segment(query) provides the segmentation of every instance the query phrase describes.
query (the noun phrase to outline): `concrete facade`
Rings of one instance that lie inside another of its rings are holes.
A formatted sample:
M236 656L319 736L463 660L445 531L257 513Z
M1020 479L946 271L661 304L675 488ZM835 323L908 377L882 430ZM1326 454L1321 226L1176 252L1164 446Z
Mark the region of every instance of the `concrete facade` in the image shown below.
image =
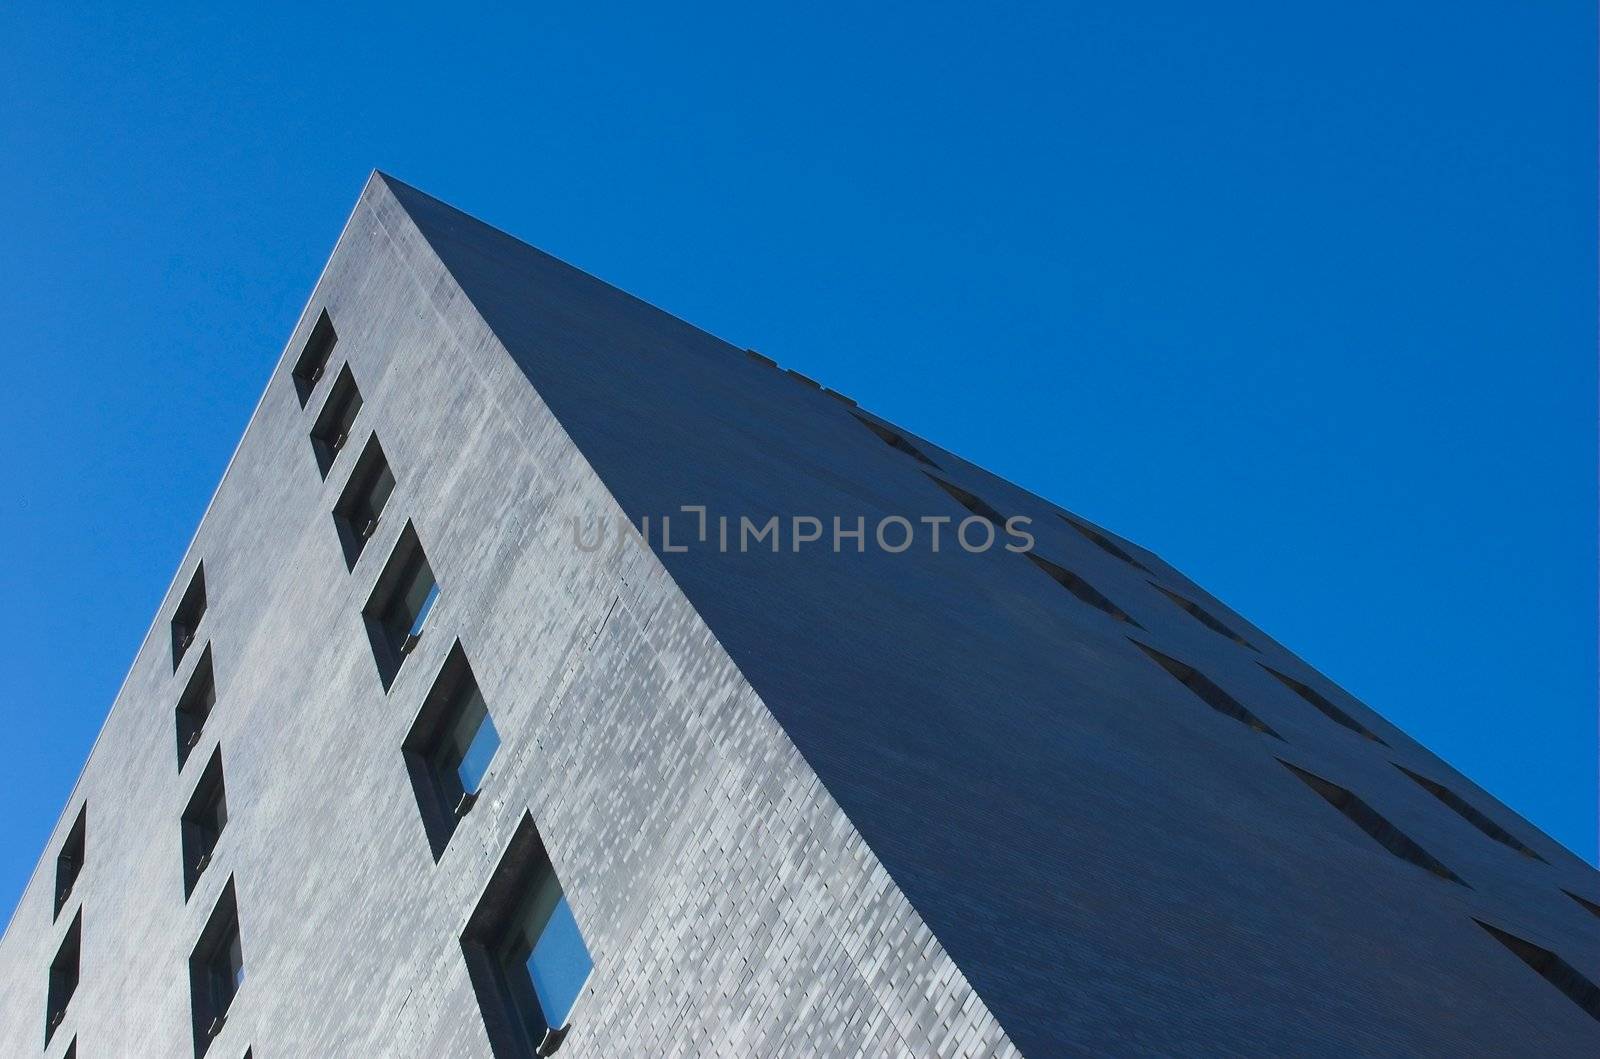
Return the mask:
M187 959L225 885L234 886L247 975L208 1056L490 1056L491 1049L458 940L520 820L531 814L596 962L560 1055L1575 1055L1591 1053L1600 1024L1473 920L1555 952L1583 979L1600 982L1600 919L1570 894L1600 904L1598 874L1151 553L1116 537L1097 545L1056 507L917 437L924 460L884 443L851 404L385 177L370 180L255 412L0 946L0 1055L194 1055ZM1123 622L1014 552L867 548L726 551L695 540L686 504L738 520L968 516L934 478L1031 522L1036 553L1113 603ZM459 642L503 738L482 795L435 862L400 751L435 676ZM409 523L442 588L419 644L384 689L361 616L382 568ZM376 434L398 482L375 534L349 569L331 513L368 438ZM211 862L185 900L178 818L219 746L230 817ZM1345 788L1462 880L1433 875L1386 849L1304 783L1286 763ZM323 474L309 437L345 365L363 398L346 443ZM180 771L172 711L208 648L217 703ZM72 923L81 923L81 982L46 1046L49 969ZM1276 735L1250 730L1154 664L1139 643L1193 666ZM304 403L289 374L324 311L339 336L326 372ZM175 672L170 620L202 562L208 605ZM584 548L572 527L649 520L653 547ZM87 826L83 872L56 914L55 860L81 810ZM1395 766L1439 782L1527 849L1494 840ZM1311 689L1378 739L1350 730L1270 674L1268 666Z

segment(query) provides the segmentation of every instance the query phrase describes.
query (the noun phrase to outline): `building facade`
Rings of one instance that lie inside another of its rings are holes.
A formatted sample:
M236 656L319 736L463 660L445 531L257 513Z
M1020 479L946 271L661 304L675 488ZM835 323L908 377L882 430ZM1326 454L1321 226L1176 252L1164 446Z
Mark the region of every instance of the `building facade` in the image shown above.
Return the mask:
M737 349L385 176L364 190L229 466L0 945L0 1053L9 1056L561 1056L1588 1055L1600 1035L1600 879L1596 872L1151 553L1010 484L750 351Z

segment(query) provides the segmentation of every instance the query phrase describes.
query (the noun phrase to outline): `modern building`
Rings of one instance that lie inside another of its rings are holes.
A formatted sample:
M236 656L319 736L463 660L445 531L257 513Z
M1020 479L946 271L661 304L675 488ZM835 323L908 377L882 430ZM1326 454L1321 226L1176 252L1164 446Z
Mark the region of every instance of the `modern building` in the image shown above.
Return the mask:
M1156 556L869 413L844 396L721 341L383 175L374 175L362 195L264 393L0 945L0 1054L11 1056L419 1057L820 1056L1593 1056L1600 1020L1600 875Z

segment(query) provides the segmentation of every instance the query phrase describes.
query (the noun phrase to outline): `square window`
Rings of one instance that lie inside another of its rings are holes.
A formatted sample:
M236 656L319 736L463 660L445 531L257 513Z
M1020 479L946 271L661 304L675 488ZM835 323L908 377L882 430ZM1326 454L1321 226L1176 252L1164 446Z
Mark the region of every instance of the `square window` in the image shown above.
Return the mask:
M1262 663L1258 663L1272 676L1336 723L1380 745L1387 746L1385 742L1361 724L1354 718L1313 688Z
M1600 988L1555 953L1474 918L1476 923L1528 966L1575 1003L1592 1018L1600 1021Z
M46 1045L65 1018L68 1006L80 981L81 935L81 910L71 924L50 966L47 996L47 1015L45 1037Z
M339 373L329 397L317 418L311 432L312 445L321 474L326 477L335 460L347 443L350 431L362 405L362 398L347 362Z
M1257 731L1282 740L1278 733L1229 694L1193 667L1136 641L1130 641L1211 708Z
M1104 534L1076 520L1062 515L1062 520L1087 539L1109 554L1142 571L1150 573L1148 569L1123 548Z
M553 871L542 871L529 892L507 938L502 963L516 993L525 977L534 995L541 1024L555 1028L564 1026L592 970L592 962L569 904ZM534 1005L524 1004L523 1009L531 1014Z
M1600 904L1563 888L1563 892L1581 907L1594 916L1600 917Z
M1197 604L1153 582L1148 582L1181 609L1188 613L1204 626L1220 635L1252 650L1256 650L1250 643L1225 624Z
M227 1015L244 979L244 964L234 885L230 878L189 959L195 1052L198 1057L205 1053L213 1039L221 1032Z
M1318 776L1279 759L1281 763L1303 782L1391 853L1442 878L1464 885L1464 881L1352 792Z
M439 596L439 588L413 525L408 521L376 585L363 614L384 688L390 688L403 662L419 642L429 615Z
M372 434L358 459L350 478L334 509L333 516L348 568L353 569L367 542L376 532L379 521L396 484L395 479L375 434Z
M933 475L928 475L931 480L973 515L983 518L999 528L1004 528L1006 520L997 510L976 495Z
M177 607L171 622L171 630L174 672L185 654L194 641L197 629L207 606L203 562L197 568Z
M328 313L324 310L320 315L292 371L292 375L300 405L304 406L323 375L337 340L337 336Z
M1081 577L1032 552L1027 552L1027 557L1038 567L1077 598L1117 620L1141 629L1141 625Z
M59 917L70 898L84 865L86 849L86 803L81 809L57 857L54 916Z
M1529 858L1544 861L1537 853L1470 803L1442 784L1412 771L1402 766L1396 765L1404 774L1486 836Z
M211 648L208 644L201 656L178 702L175 713L178 762L181 770L190 753L199 742L206 722L215 704L216 694Z
M594 967L571 907L531 819L526 813L462 936L461 943L496 1059L520 1059L551 1054L565 1035L571 1013Z
M461 818L474 806L486 773L501 743L498 732L459 641L452 648L409 733L402 748L434 859L439 861Z
M937 464L928 457L900 433L884 425L858 414L856 418L888 446L912 457L923 464L937 468Z
M227 810L220 746L212 755L181 818L182 844L184 863L185 898L191 895L199 879L209 865L227 820Z
M457 777L464 792L476 794L500 743L498 733L482 699L481 693L473 693L463 710L460 722L453 729L444 746L440 765L441 771L453 772Z

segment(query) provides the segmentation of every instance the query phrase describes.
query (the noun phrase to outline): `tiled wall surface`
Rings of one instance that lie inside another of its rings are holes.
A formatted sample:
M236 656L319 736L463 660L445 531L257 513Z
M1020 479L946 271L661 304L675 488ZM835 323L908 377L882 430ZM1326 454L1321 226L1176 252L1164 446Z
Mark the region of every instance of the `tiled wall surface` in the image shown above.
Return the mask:
M235 880L248 976L212 1056L488 1055L457 938L520 818L532 813L596 961L563 1055L1583 1055L1597 1023L1472 922L1477 918L1551 950L1600 982L1600 920L1560 890L1600 900L1596 873L1146 550L1119 540L1136 567L1075 531L1053 506L916 437L934 467L883 443L845 402L381 176L369 184L180 570L0 949L0 1054L59 1056L75 1035L85 1056L190 1054L187 956L224 883ZM1033 523L1037 552L1113 603L1123 622L1011 552L846 550L721 551L686 540L696 504L715 518L966 516L931 474ZM459 638L504 740L479 802L434 864L399 750L435 674ZM421 642L385 693L359 614L407 519L414 525L443 591ZM329 513L373 430L399 481L376 535L349 573ZM218 741L225 761L230 823L194 895L184 902L177 818ZM1286 761L1351 790L1459 876L1459 885L1391 855L1283 767ZM171 710L204 644L211 644L219 696L203 740L179 773ZM673 517L687 551L578 548L570 519ZM350 440L322 478L307 434L345 363L364 398ZM47 966L81 906L83 981L47 1051L43 1049ZM1194 665L1282 738L1251 729L1205 705L1129 640ZM210 601L197 644L174 674L166 620L202 558ZM287 373L324 307L340 335L324 381L302 409ZM68 905L52 923L54 853L87 800L88 863ZM1440 780L1527 844L1540 860L1490 840L1394 767ZM1264 670L1261 662L1316 689L1384 742L1336 724ZM1249 643L1221 636L1156 587L1190 599Z
M187 957L225 883L235 881L246 979L209 1056L487 1056L490 1049L457 939L519 819L531 811L596 962L561 1055L708 1054L1012 1055L1006 1037L651 553L579 552L566 516L611 510L610 496L434 259L381 181L370 184L220 487L0 948L0 1055L58 1055L76 1038L80 1056L192 1055ZM434 864L400 749L432 679L459 638L504 739L478 803ZM443 590L420 643L385 694L359 613L406 520L413 523ZM376 534L347 573L330 512L367 437L375 430L399 481ZM215 745L222 745L230 820L193 896L184 901L178 818ZM323 480L308 437L331 381L347 362L364 398L351 438ZM218 702L182 773L178 770L172 710L206 643L214 654ZM82 982L47 1050L44 1046L46 974L60 936L83 908ZM340 336L324 379L302 409L287 372L324 304ZM196 643L174 674L167 623L195 563L204 559L209 600ZM87 801L87 865L67 907L52 924L54 851Z

